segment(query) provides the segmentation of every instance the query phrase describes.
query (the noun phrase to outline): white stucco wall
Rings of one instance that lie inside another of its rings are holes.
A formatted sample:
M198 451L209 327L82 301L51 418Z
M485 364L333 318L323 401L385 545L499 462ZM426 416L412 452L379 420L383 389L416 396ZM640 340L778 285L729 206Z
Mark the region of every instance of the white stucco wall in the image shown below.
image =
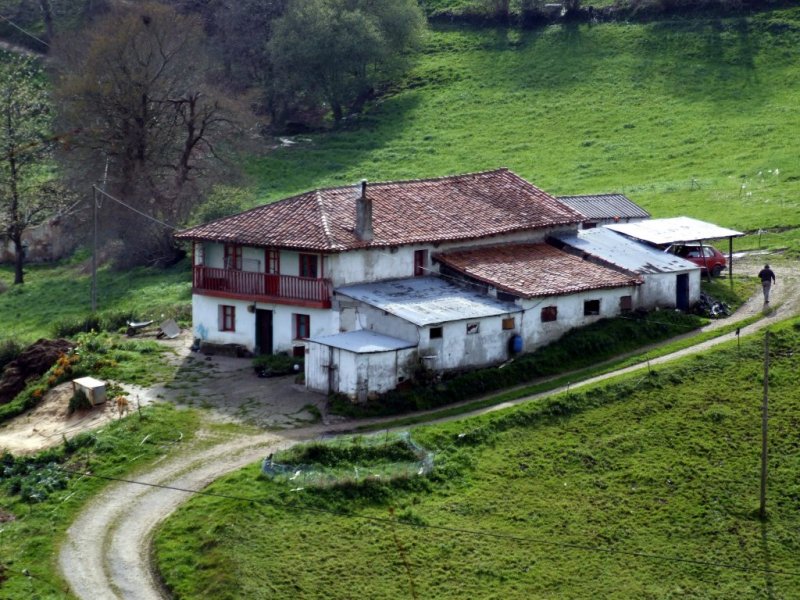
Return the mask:
M614 317L620 314L620 297L628 295L632 296L633 306L637 307L637 298L638 292L636 286L590 291L566 296L555 296L521 300L520 304L525 310L521 322L520 334L524 342L523 352L529 352L537 347L556 340L572 328L585 326L601 319ZM584 302L588 300L600 300L600 315L584 315ZM541 318L541 309L548 306L557 306L557 321L543 322Z
M655 308L672 308L676 307L677 279L679 274L688 273L689 277L689 302L690 306L699 301L700 287L700 269L694 269L680 273L656 273L643 275L644 283L640 287L639 306L651 310Z
M510 357L509 348L510 339L518 330L502 330L502 319L513 316L518 326L520 314L511 315L449 322L442 325L442 337L431 339L430 334L431 327L422 328L420 339L420 356L434 357L427 359L425 364L436 370L451 370L483 366L504 361ZM467 325L478 324L478 333L467 333Z
M429 244L419 244L389 248L380 248L345 252L326 256L325 276L331 278L335 287L358 283L410 277L414 275L414 253L418 250L428 250L428 259L425 265L428 274L438 273L438 264L431 263L431 257L436 253L445 252L465 248L471 248L515 242L539 243L545 240L546 231L535 231L496 236L485 239L442 243L437 245Z
M243 345L253 352L255 348L256 332L256 313L246 310L254 303L245 301L199 295L195 294L192 299L194 336L205 341L223 344L233 343ZM273 352L291 352L295 345L304 345L303 341L294 338L294 314L306 314L310 316L311 337L329 335L338 331L338 313L325 309L317 309L275 304L255 303L256 309L273 311ZM219 331L219 309L221 305L235 306L235 332Z
M368 394L382 394L395 388L400 381L410 377L416 349L411 349L361 354L310 342L306 356L306 385L308 389L323 393L336 392L344 394L355 400L365 400Z

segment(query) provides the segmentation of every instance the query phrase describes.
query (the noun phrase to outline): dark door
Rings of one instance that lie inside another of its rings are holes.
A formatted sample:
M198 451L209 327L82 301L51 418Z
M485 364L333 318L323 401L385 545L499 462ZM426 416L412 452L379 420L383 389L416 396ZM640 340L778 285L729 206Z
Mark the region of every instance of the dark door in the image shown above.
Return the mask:
M677 274L676 291L676 306L679 310L688 311L689 309L689 274Z
M256 309L256 347L259 354L273 354L273 311Z

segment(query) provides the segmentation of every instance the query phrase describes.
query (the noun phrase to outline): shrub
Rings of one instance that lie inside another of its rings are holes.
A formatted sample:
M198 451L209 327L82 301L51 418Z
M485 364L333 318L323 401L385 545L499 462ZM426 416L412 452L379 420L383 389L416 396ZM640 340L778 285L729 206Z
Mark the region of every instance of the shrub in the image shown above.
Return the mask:
M93 405L86 394L83 389L77 389L69 401L68 414L72 414L77 411L91 409Z
M0 342L0 372L1 374L6 365L16 359L23 350L22 346L17 341L8 339Z
M300 357L291 357L284 353L269 355L262 355L253 359L252 363L256 372L263 376L272 376L292 374L303 370L304 358Z

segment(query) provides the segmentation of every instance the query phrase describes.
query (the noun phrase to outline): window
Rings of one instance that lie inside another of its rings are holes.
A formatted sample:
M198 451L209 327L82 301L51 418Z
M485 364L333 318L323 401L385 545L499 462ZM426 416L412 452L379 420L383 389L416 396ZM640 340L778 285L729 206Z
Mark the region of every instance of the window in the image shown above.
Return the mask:
M195 265L201 266L205 264L204 248L204 244L200 243L194 242L194 253Z
M235 306L227 305L220 305L219 310L219 331L235 331Z
M304 339L310 337L310 316L303 314L294 314L294 339Z
M224 265L225 269L242 270L242 246L231 244L224 244Z
M414 267L413 276L421 276L425 275L425 270L428 260L428 250L416 250L414 253Z
M548 306L542 308L541 313L541 322L552 322L557 320L557 306Z
M269 274L279 274L280 270L279 251L277 248L267 248L265 252L265 272Z
M469 336L470 335L478 334L480 329L479 328L479 322L475 322L473 323L467 323L466 328L466 332Z
M430 339L441 339L443 336L443 328L441 327L431 327L429 331L429 335Z
M300 277L313 278L317 278L318 268L318 256L309 254L299 254L299 273Z
M588 300L584 302L584 316L591 316L600 314L600 300Z
M620 310L623 312L628 312L632 311L633 307L632 296L628 295L620 297Z
M510 317L502 320L502 330L511 330L515 329L515 319L514 317Z

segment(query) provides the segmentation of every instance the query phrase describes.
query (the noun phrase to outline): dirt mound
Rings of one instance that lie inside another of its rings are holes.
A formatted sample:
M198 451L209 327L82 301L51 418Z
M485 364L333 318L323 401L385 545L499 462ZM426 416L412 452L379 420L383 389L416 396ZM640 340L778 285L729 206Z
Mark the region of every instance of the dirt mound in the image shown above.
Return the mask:
M0 405L10 402L24 389L27 381L33 377L38 377L45 373L56 361L59 357L74 348L74 343L64 339L52 340L40 339L26 349L13 361L6 366L0 381Z

